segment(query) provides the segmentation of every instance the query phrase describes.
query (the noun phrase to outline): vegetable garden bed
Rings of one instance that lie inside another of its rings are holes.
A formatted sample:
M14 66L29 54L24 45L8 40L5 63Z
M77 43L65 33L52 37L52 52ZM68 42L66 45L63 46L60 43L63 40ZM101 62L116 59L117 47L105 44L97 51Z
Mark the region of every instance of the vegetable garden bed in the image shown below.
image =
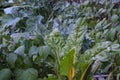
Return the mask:
M11 1L7 0L2 0L0 3L0 80L93 80L93 78L99 80L114 80L112 77L113 74L114 78L119 80L120 70L120 4L119 0L86 0L81 4L74 2L69 2L65 0L59 0L53 3L54 0L15 0ZM111 74L105 74L109 72ZM98 73L100 75L94 75ZM74 0L77 1L79 0Z

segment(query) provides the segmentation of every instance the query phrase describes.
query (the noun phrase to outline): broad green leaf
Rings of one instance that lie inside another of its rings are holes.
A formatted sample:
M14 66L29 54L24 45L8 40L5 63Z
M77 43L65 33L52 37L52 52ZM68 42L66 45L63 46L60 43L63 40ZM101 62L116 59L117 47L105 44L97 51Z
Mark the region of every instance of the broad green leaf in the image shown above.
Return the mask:
M41 22L41 20L44 18L40 15L38 16L37 16L30 18L26 21L26 27L27 25L26 31L30 31L28 32L33 31L40 33L42 35L44 35L44 30L45 32L46 28Z
M22 69L16 69L15 72L15 78L16 80L20 80L20 76L24 73L24 70ZM22 74L21 75L21 73L22 73Z
M21 46L19 47L13 52L19 55L23 56L24 54L25 47L23 46Z
M25 32L23 33L15 33L11 35L11 37L15 43L18 43L21 38L29 38L29 32Z
M38 54L39 50L38 51L39 48L35 46L31 46L30 50L29 51L29 55L30 57L34 55Z
M24 67L28 68L31 67L32 67L32 61L30 57L28 56L24 56L23 59Z
M117 22L119 18L119 16L115 14L113 16L112 14L111 20L113 23Z
M23 58L22 59L23 56L18 55L18 57L15 63L17 69L18 68L23 68L24 67Z
M75 72L74 66L75 62L74 64L76 53L75 49L73 49L61 60L60 65L60 73L62 76L66 76L70 79L68 80L72 80L73 76L74 78Z
M51 54L51 49L47 46L42 46L40 47L39 48L39 56L40 54L41 58L46 59L48 56L49 55Z
M12 14L13 13L13 9L17 7L15 6L12 7L6 8L4 10L5 15L6 14Z
M14 28L16 27L17 21L18 23L20 19L21 18L17 17L16 18L11 15L7 15L3 17L2 22L3 27L9 27L10 26Z
M28 53L30 48L32 45L32 41L30 40L26 40L24 41L25 49L25 53Z
M16 71L16 80L37 80L38 78L38 73L36 69L32 68L29 68L25 70L26 71L20 70ZM22 71L22 75L21 73Z
M10 69L6 68L1 70L0 71L0 80L10 80L12 73Z
M15 63L17 59L17 55L13 53L11 53L7 55L6 60L7 62L11 68L15 68Z

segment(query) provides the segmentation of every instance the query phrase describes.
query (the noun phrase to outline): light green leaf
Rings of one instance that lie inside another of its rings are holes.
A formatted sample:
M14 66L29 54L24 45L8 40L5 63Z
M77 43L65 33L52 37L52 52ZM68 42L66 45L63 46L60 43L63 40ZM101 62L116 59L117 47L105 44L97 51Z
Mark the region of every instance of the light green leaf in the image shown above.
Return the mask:
M32 46L29 51L29 56L32 57L30 56L35 55L39 52L38 47L34 46Z
M76 53L75 54L75 49L73 49L61 60L60 65L60 74L63 76L67 76L69 79L74 78L72 77L75 76L70 74L74 74L74 63L75 57L74 57ZM73 70L73 73L70 71Z
M24 51L25 47L23 46L21 46L17 48L14 52L15 53L22 56L24 55Z
M51 52L51 49L47 46L42 46L40 47L39 48L39 55L42 57L40 58L46 59Z

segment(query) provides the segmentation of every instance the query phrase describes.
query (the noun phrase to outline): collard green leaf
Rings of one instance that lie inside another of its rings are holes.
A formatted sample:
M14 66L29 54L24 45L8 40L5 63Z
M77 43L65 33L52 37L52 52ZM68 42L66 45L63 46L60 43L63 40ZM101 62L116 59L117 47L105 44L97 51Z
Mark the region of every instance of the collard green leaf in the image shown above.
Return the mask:
M47 46L43 46L39 47L39 54L42 59L46 59L48 56L49 55L51 54L51 49Z
M6 68L1 70L0 71L0 80L10 80L12 73L10 69Z
M29 51L29 56L32 57L30 56L34 55L38 54L39 50L38 47L34 46L31 46L30 50Z
M23 75L24 70L22 69L16 69L15 72L15 79L18 80L20 79L21 72Z
M15 33L11 35L11 37L15 43L18 43L21 38L25 38L25 39L29 38L29 32L25 32L23 33Z
M28 53L30 48L32 45L32 41L30 40L26 40L24 41L25 49L25 53Z
M46 28L41 22L41 20L44 18L41 16L35 16L37 17L33 17L29 19L26 21L26 27L27 25L26 30L26 31L30 32L28 31L34 31L40 33L42 35L44 35L44 33L46 29Z
M23 56L24 54L25 47L23 46L21 46L19 47L13 52L19 55Z
M24 67L27 68L32 67L32 61L30 57L28 56L24 56L23 59Z
M6 60L7 62L11 68L15 68L15 63L17 59L17 55L13 53L11 53L7 55Z
M14 6L6 8L4 10L5 15L6 14L12 14L15 8L17 8L17 6Z
M16 80L37 80L38 78L38 73L36 69L32 68L28 68L28 69L24 71L22 70L20 70L16 71ZM21 73L22 71L22 75Z
M20 19L21 18L17 17L16 18L11 15L6 15L8 16L4 16L2 20L2 23L3 27L7 27L12 26L10 27L15 28L17 23L17 21L18 23Z

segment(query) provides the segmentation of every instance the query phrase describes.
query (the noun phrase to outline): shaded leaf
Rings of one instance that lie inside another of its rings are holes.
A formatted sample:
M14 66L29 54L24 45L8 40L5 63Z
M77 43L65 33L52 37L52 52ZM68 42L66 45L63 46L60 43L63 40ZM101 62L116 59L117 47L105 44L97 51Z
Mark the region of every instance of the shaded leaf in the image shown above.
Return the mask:
M24 41L25 49L25 53L28 53L30 48L32 45L32 41L30 40L26 40Z
M10 80L12 73L10 69L6 68L1 70L0 71L0 80Z
M17 74L16 79L19 80L37 80L38 78L38 73L36 69L32 68L28 68L28 69L24 71L22 70L20 70L16 71L16 76ZM21 73L22 71L22 75Z
M13 53L11 53L7 55L6 60L7 62L11 68L15 68L15 63L17 59L17 55Z

